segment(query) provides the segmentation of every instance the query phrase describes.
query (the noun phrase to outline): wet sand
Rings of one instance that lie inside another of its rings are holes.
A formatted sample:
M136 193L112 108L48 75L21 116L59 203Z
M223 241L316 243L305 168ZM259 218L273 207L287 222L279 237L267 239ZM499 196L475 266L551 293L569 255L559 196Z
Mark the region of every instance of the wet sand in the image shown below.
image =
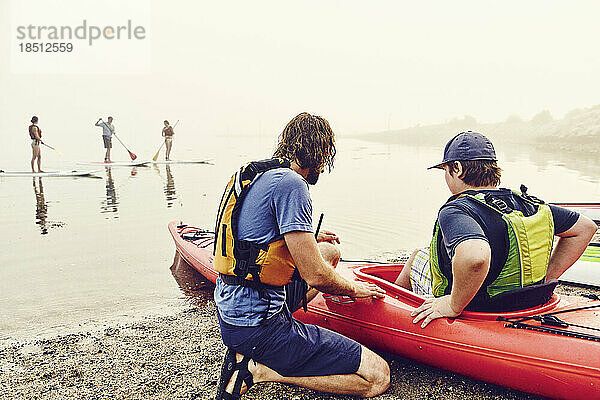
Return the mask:
M174 316L151 318L123 325L105 326L103 330L57 337L52 339L13 344L0 350L0 383L2 398L71 399L106 399L111 398L134 399L213 399L221 362L225 349L221 342L219 330L215 316L216 310L212 297L213 285L205 280L186 264L176 262L172 268L173 275L190 300L189 305ZM392 386L380 399L465 399L469 398L490 399L533 399L537 397L478 381L391 355L383 355L390 363L392 374ZM256 384L244 398L249 399L342 399L351 397L325 394L301 388L272 383ZM562 293L575 294L590 293L589 289L560 287Z

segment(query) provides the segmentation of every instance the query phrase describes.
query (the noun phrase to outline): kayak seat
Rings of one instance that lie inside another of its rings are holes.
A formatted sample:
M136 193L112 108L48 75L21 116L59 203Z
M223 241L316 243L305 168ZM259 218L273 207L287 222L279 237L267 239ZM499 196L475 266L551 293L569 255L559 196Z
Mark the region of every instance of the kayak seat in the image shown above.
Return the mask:
M376 266L380 268L369 268L368 274L382 279L392 283L394 283L398 277L400 273L403 268L403 265L384 265L380 266Z
M509 312L527 309L539 306L549 302L551 300L554 290L558 284L558 280L554 279L548 282L536 284L502 293L492 298L490 302L482 303L478 304L473 302L467 306L466 310L482 312L492 312L496 313Z

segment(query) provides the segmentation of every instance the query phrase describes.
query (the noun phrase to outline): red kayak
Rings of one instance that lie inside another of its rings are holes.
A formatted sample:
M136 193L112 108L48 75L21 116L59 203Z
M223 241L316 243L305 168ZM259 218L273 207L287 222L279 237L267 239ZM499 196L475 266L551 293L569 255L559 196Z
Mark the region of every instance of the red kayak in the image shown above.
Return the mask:
M515 312L499 314L472 312L464 312L459 318L434 320L424 329L412 323L411 312L423 302L424 298L393 284L403 265L342 262L337 268L338 272L349 279L357 278L375 283L386 290L384 299L352 299L348 297L320 294L309 303L307 314L300 310L293 315L299 320L328 328L354 339L372 349L395 354L484 381L551 398L574 399L600 399L600 299L554 295L548 303L537 307ZM215 282L218 275L212 265L213 234L200 229L171 222L169 228L178 252L184 260L210 281Z

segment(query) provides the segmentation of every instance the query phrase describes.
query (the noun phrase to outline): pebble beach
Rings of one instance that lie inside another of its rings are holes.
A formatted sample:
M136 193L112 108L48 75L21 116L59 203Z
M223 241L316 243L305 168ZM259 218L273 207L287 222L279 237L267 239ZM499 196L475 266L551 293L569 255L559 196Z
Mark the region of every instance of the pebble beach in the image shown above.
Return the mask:
M172 316L147 318L131 323L103 327L103 329L60 336L48 339L14 343L0 349L0 399L213 399L219 375L221 362L225 349L221 342L218 324L215 316L216 310L212 297L213 285L177 258L170 270L189 298L188 306ZM391 365L392 381L391 388L377 399L532 399L536 397L434 368L392 355L382 354ZM344 399L352 397L330 395L296 387L272 383L262 383L254 386L243 398L251 400L286 399ZM590 289L560 286L559 293L575 295L590 293Z

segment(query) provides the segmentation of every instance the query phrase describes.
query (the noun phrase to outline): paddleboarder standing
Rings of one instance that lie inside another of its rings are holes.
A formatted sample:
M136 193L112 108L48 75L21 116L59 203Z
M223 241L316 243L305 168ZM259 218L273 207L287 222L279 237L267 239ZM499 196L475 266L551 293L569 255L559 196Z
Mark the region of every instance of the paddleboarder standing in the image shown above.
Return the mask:
M165 126L162 130L162 136L164 137L166 149L166 161L170 161L170 154L172 146L173 141L174 131L173 127L170 126L168 120L165 120L164 123Z
M107 122L103 121L101 117L96 123L95 126L102 127L103 131L102 135L104 147L106 150L104 162L108 163L112 162L110 156L112 145L112 135L116 132L113 124L112 123L113 119L110 115L107 119Z
M38 125L38 116L33 116L31 120L31 124L28 129L31 142L32 152L31 167L32 173L36 173L34 166L37 159L38 173L44 172L41 169L41 151L40 146L42 142L41 139L42 132Z

